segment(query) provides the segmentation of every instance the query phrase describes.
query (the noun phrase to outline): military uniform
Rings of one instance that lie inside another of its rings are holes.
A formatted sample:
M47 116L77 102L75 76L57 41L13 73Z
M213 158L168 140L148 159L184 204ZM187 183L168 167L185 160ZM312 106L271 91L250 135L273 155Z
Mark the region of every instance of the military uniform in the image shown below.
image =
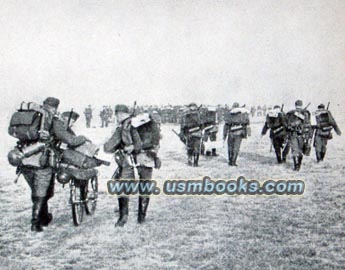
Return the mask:
M217 139L218 128L217 117L217 112L215 108L205 108L201 113L202 130L204 131L203 138L203 142L207 143L209 141L214 143ZM206 149L206 156L217 156L216 149L217 148L214 148L210 149ZM202 146L201 152L203 155L205 151L205 147L203 143Z
M282 112L279 106L275 106L273 111L269 112L266 117L266 121L261 133L263 137L267 132L270 128L270 136L275 152L278 163L286 162L286 158L289 152L289 145L287 141L287 137L286 126L287 126L285 114Z
M223 132L223 138L225 141L228 137L227 144L228 142L228 158L230 166L237 166L236 162L238 157L241 143L243 138L247 138L247 130L250 123L249 121L248 112L246 112L244 108L239 108L239 103L235 102L232 107L232 108L226 117Z
M91 124L92 114L92 109L90 104L88 108L85 108L84 113L86 121L86 127L89 128L90 128Z
M152 117L153 121L159 126L160 129L161 123L161 118L159 114L155 109L152 113Z
M199 112L196 103L192 103L188 106L188 110L183 114L181 123L180 138L183 138L187 148L188 165L193 166L198 166L198 162L201 149L202 125Z
M323 161L326 153L327 147L327 143L329 139L332 139L332 129L334 129L336 133L340 136L341 132L339 128L330 111L326 110L324 104L319 104L318 109L315 113L316 123L316 127L314 140L314 144L316 155L317 162Z
M78 177L74 177L74 184L80 188L81 194L81 200L85 201L88 191L88 186L89 180L93 177L86 177L93 174L96 175L97 171L92 169L104 164L107 165L107 162L100 160L96 158L91 154L87 156L78 152L79 151L77 147L84 144L87 140L84 136L77 136L72 129L72 125L79 118L79 114L75 112L63 112L61 121L54 124L61 125L61 127L58 131L58 136L56 136L57 144L61 142L66 143L67 147L60 149L61 153L60 158L61 156L60 168L57 174L57 179L58 181L63 177L67 176L68 180L75 175L69 170L75 171L79 171L79 176L84 175L83 179L79 179ZM84 206L86 214L90 214L87 202ZM64 165L68 165L67 169ZM61 128L64 124L64 129ZM60 141L59 138L63 139ZM79 161L82 159L82 162Z
M62 141L68 144L75 146L79 145L85 142L85 137L81 136L76 137L68 133L64 124L58 117L54 116L56 110L59 104L59 100L54 98L46 98L43 108L47 111L45 122L45 135L47 137L41 140L48 142L50 146L45 148L44 153L38 153L40 156L40 167L35 166L25 165L20 167L20 170L30 187L32 192L32 200L33 204L32 215L32 231L42 231L42 226L46 226L52 221L52 214L48 212L48 200L54 196L54 165L52 161L55 159L55 152L54 143L57 140Z
M101 125L102 129L104 127L108 127L109 119L109 113L107 108L105 107L107 106L104 106L102 111L100 113L101 121Z
M150 118L150 122L144 125L137 127L138 134L142 143L142 147L141 151L137 154L136 158L136 162L140 181L152 180L153 168L159 169L161 165L160 160L158 157L158 152L160 145L160 126L156 123L152 117L148 117ZM138 204L138 223L143 223L145 220L146 214L150 199L148 195L144 196L140 194Z
M308 155L310 145L309 142L311 139L312 134L312 130L310 120L310 112L302 108L303 103L300 99L295 102L296 109L292 110L287 113L287 123L288 137L291 148L294 164L294 170L300 171L303 158L303 154Z
M52 221L52 215L48 211L48 201L54 194L54 180L53 169L49 166L48 162L41 161L41 157L43 157L44 153L37 153L41 156L40 159L39 165L35 165L28 162L24 165L20 166L20 170L28 184L31 190L31 197L33 205L32 210L31 230L39 232L43 230L41 226L46 226ZM40 141L46 141L52 127L54 114L59 104L59 100L55 98L49 97L44 102L43 108L45 112L43 117L44 125L44 138L41 138ZM47 152L52 149L46 148Z
M156 145L154 150L150 151L146 151L145 143L141 139L137 129L132 126L132 118L129 114L129 110L127 106L123 105L116 105L115 112L119 125L112 136L104 145L104 151L107 153L115 153L115 158L118 164L119 172L116 178L126 180L131 180L135 179L135 169L137 169L139 175L140 181L151 180L154 163L157 159L157 156L153 154L158 152L157 145ZM125 196L119 196L118 200L120 217L114 226L124 226L128 218L128 208L129 198ZM149 198L144 196L139 196L138 215L138 222L140 223L144 222L149 202Z

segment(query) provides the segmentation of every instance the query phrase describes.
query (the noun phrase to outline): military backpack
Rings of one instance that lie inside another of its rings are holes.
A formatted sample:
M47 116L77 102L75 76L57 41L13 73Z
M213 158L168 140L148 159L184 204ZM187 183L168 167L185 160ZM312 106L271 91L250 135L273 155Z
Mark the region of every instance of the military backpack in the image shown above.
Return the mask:
M22 142L28 143L38 141L40 137L40 132L44 130L45 128L46 113L44 109L40 106L34 103L30 102L31 103L22 102L19 109L12 115L8 129L8 134L18 139Z

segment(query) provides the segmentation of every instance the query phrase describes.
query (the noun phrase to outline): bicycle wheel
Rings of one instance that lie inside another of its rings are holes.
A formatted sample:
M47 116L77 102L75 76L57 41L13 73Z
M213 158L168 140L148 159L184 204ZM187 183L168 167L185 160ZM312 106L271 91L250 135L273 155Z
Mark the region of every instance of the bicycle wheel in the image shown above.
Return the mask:
M81 223L83 219L84 205L83 207L82 199L81 188L73 185L72 187L71 185L71 202L72 212L73 222L75 226L79 226Z
M94 177L90 179L90 184L91 188L89 188L87 196L87 205L89 212L90 215L94 214L95 210L96 210L98 195L98 180L97 176Z

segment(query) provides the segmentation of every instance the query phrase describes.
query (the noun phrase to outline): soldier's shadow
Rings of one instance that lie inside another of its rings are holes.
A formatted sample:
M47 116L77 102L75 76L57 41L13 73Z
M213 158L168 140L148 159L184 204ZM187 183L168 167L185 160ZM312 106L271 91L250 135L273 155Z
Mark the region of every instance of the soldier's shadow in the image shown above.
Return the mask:
M240 157L246 160L252 161L252 162L261 164L276 165L277 163L276 157L274 152L270 153L272 155L268 156L260 155L260 154L252 152L240 152Z

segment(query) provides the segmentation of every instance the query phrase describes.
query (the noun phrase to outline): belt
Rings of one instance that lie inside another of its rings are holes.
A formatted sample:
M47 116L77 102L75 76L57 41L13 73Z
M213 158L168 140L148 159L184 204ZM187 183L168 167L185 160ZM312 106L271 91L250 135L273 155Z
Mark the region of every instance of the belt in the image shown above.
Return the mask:
M272 132L275 134L281 132L284 128L285 127L281 126L279 127L278 127L274 129L272 129Z
M194 127L196 128L191 128L187 131L191 133L192 132L194 132L200 130L200 127Z
M241 130L243 128L242 125L234 125L230 127L230 131L234 131Z
M329 127L324 127L320 129L323 131L331 131L333 127L331 126L327 126Z

